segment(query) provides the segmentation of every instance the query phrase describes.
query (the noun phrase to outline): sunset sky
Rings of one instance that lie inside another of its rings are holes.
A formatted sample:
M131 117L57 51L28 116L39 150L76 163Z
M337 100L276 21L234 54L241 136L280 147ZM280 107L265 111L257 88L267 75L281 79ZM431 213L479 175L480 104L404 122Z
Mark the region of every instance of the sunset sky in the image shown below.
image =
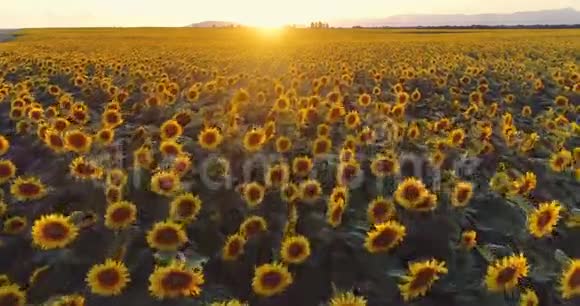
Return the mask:
M207 20L231 21L258 26L279 26L285 24L306 24L313 20L328 20L382 17L399 14L424 13L462 13L467 14L490 13L502 13L570 7L580 10L580 0L485 0L408 0L402 1L380 0L203 0L28 0L0 0L0 28L47 27L129 26L181 26Z

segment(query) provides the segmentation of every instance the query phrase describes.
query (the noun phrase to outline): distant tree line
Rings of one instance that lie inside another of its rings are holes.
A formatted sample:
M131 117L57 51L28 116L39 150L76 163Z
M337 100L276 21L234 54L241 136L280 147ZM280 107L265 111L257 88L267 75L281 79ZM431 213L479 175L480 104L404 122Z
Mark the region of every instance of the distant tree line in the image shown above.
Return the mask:
M311 22L310 27L311 28L321 29L325 29L330 28L329 24L327 23L321 22L323 21L319 21L317 22Z
M378 27L371 27L353 26L354 29L367 28L390 29L440 29L442 30L455 29L459 30L464 29L580 29L580 24L574 24L570 25L496 25L492 26L486 25L457 26L428 26L406 27L392 27L388 26Z

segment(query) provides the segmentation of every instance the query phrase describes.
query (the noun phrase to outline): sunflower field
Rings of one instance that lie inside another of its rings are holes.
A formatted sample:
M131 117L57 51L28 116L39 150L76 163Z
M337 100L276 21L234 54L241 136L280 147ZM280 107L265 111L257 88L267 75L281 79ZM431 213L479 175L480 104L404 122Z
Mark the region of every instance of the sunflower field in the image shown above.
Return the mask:
M580 30L449 30L289 29L156 29L89 28L20 30L12 41L0 43L0 306L44 305L49 306L162 305L255 306L380 305L455 306L525 306L580 305Z

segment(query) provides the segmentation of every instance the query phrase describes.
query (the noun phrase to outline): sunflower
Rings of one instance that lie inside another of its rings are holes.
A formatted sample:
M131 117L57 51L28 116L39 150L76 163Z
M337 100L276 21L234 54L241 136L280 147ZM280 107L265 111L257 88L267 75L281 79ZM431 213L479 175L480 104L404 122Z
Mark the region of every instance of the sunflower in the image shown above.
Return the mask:
M78 235L78 228L74 224L70 218L59 214L43 215L41 218L35 221L32 230L32 236L34 244L46 250L65 247L75 240Z
M247 240L243 235L236 233L228 237L222 250L222 259L226 261L234 261L238 259L242 255L244 251L244 247Z
M507 291L511 291L517 286L520 279L528 275L528 266L526 257L522 254L514 255L508 257L504 257L495 261L488 266L485 280L488 290L494 292Z
M191 159L188 154L180 154L173 159L171 167L172 171L182 177L190 171L192 167L192 163Z
M560 290L564 299L570 299L575 297L580 296L580 259L572 259L567 265L562 272L559 283L560 283Z
M391 155L377 154L371 163L371 172L377 177L381 178L397 174L399 171L399 164L395 157Z
M314 156L320 155L327 154L332 150L332 141L327 137L317 137L314 141L312 145L312 152Z
M376 224L372 230L368 232L365 241L364 245L367 250L372 253L386 252L400 244L406 236L406 230L405 226L401 224L396 221L388 221L384 223Z
M561 172L563 171L571 165L572 161L572 155L570 151L563 149L565 150L562 150L557 153L552 154L549 161L549 165L553 172Z
M265 193L265 189L260 183L256 182L251 182L246 184L242 188L242 196L244 200L250 208L256 208L260 204L261 204L264 198Z
M423 182L416 178L411 177L406 179L398 185L394 195L395 201L402 206L407 209L412 209L419 204L425 199L425 196L428 192Z
M299 198L299 190L297 185L291 182L284 184L280 189L281 198L284 202L288 203L292 203L293 202Z
M344 213L346 205L344 201L340 199L339 200L334 202L330 202L327 209L326 214L327 223L331 225L331 226L335 228L339 226L342 222L343 213Z
M309 203L313 203L317 201L320 197L322 194L322 189L320 184L317 180L313 179L309 179L311 180L306 180L302 182L299 186L300 199L305 202Z
M202 203L201 199L197 196L195 196L191 193L186 193L178 196L173 199L170 204L170 215L172 219L180 221L191 222L195 220L201 209Z
M346 205L348 204L349 200L349 189L344 186L338 185L333 188L329 197L329 204L337 203L341 201Z
M1 135L0 136L0 156L1 156L7 153L10 147L10 144L8 140L5 136Z
M357 100L357 104L362 107L365 108L369 106L370 105L372 101L372 97L368 94L365 93L365 94L360 95Z
M110 229L116 230L120 230L124 229L128 227L135 222L137 213L137 208L133 203L126 201L121 201L119 202L113 203L108 206L105 213L105 226Z
M330 126L327 124L319 124L317 127L317 136L320 137L329 137L330 135Z
M15 216L10 218L6 219L3 224L3 232L7 234L14 235L18 234L24 231L28 224L26 217Z
M22 306L26 305L26 293L22 290L21 290L19 286L15 284L8 284L0 286L0 305L5 306Z
M523 107L521 111L521 116L526 118L531 116L532 115L532 111L531 107L526 105L526 106Z
M246 133L243 138L243 144L246 151L251 152L256 152L262 149L262 147L264 144L266 140L265 134L263 129L261 128L253 128L246 132Z
M151 177L151 181L150 186L151 190L159 195L170 196L174 194L181 189L181 184L180 179L178 175L171 171L161 171L156 173Z
M340 151L339 156L339 162L345 163L352 162L356 162L356 154L354 149L352 148L343 147Z
M456 183L452 192L451 197L451 202L454 207L465 207L471 199L473 194L473 185L469 182L461 181Z
M360 124L361 120L358 112L356 111L349 111L345 116L345 127L346 125L347 129L352 130L356 129Z
M87 274L86 279L92 293L103 296L115 296L120 294L130 281L130 277L128 269L124 263L110 259L108 259L102 264L98 264L91 267Z
M86 153L91 149L92 143L92 137L78 129L74 129L66 132L64 137L65 143L65 147L67 150L81 154Z
M17 177L12 183L10 189L11 193L18 201L37 200L42 198L46 196L47 190L45 186L38 178L32 177Z
M184 245L188 240L187 234L181 225L172 221L162 221L154 224L152 229L148 232L146 237L148 245L152 248L163 251L175 251Z
M252 282L252 289L258 295L267 297L282 293L292 284L293 278L287 268L281 264L277 263L270 264L264 264L255 268L254 275Z
M512 183L512 189L510 193L515 194L517 194L523 196L528 195L531 191L535 189L537 182L536 175L532 172L526 172L525 174Z
M214 302L209 305L210 306L250 306L246 303L243 303L240 301L236 299L233 299L231 300L219 302Z
M198 142L203 149L210 150L214 150L220 145L223 140L223 137L219 129L214 127L206 127L199 133L198 138Z
M100 179L103 175L103 169L94 162L87 160L84 157L80 156L74 159L69 166L69 169L71 176L77 179L85 180L96 179Z
M11 160L0 160L0 184L3 184L15 177L16 173L16 167Z
M468 231L463 231L461 235L461 240L460 242L461 246L467 250L471 250L472 249L476 246L477 242L477 234L475 231L471 230L466 230Z
M133 152L133 161L135 166L141 168L146 169L150 169L153 163L154 163L154 159L153 154L150 148L146 146L143 146Z
M121 201L122 197L123 197L123 193L121 188L116 186L107 186L105 190L105 197L108 203L115 203Z
M460 147L463 143L465 138L465 134L464 130L459 128L459 129L452 130L449 134L448 139L449 144L455 147Z
M343 104L339 102L331 104L326 115L326 121L332 123L337 122L341 117L345 115L345 110Z
M352 161L348 162L341 162L338 166L336 177L336 183L342 185L347 186L354 182L361 175L361 171L360 166L357 161Z
M249 216L240 226L239 231L241 235L247 239L249 239L255 236L268 230L266 221L263 217L257 216Z
M160 130L160 135L162 140L172 139L176 139L178 137L183 133L183 129L181 125L175 119L171 119L166 121L161 125Z
M81 295L76 294L72 295L69 295L60 297L60 298L51 304L51 306L84 306L85 304L85 298Z
M179 143L174 140L169 139L167 140L162 141L159 147L159 151L161 152L162 156L166 157L175 158L175 157L183 154L183 146Z
M368 145L373 144L376 137L375 131L366 125L358 134L357 137L359 143Z
M177 113L173 116L173 119L180 125L182 129L186 127L193 119L193 115L191 111L189 110L185 110Z
M265 180L267 187L274 188L278 188L285 184L289 182L290 172L289 167L285 163L281 163L268 167Z
M281 96L277 98L274 103L274 109L277 111L281 112L285 112L289 110L290 108L290 102L287 96Z
M296 176L301 177L307 177L310 173L313 167L313 163L311 159L307 156L298 156L293 159L292 166L292 171Z
M415 140L419 138L420 136L420 130L417 124L412 124L407 130L407 137L412 140Z
M284 136L279 136L276 140L275 145L276 151L279 153L285 153L292 149L292 143L290 139L288 137Z
M126 185L127 181L127 174L124 169L119 168L115 168L110 170L106 173L106 184L109 186L122 187Z
M104 112L101 117L101 122L104 127L113 129L121 125L123 122L122 116L120 112L116 110L110 109Z
M98 131L95 135L95 140L99 143L103 145L109 145L114 141L115 135L115 130L113 129L107 128L103 128Z
M203 272L198 268L193 268L187 267L183 262L172 262L170 265L161 267L157 266L149 278L149 290L152 296L160 300L168 298L189 297L198 297L201 293L201 287L205 282Z
M434 259L411 263L409 265L408 274L402 277L403 283L398 286L402 296L405 301L408 301L418 297L424 296L434 283L439 279L439 275L448 273L448 270L445 266L445 262Z
M285 263L292 264L300 264L304 262L310 255L311 250L309 240L304 236L298 235L294 236L288 237L283 240L280 252L280 256Z
M346 293L335 294L331 299L329 302L329 306L365 306L368 304L367 303L366 299L360 296L357 296L350 292L346 292Z
M368 221L372 224L378 224L386 222L393 218L396 213L396 210L392 201L388 200L381 196L379 196L372 200L369 204L367 210L367 217Z
M519 306L539 306L539 300L537 294L531 289L526 289L524 293L520 295L520 301Z
M557 224L560 218L561 205L556 201L541 203L539 207L530 212L528 219L528 230L533 236L537 238L541 238L550 235L554 230L554 228Z

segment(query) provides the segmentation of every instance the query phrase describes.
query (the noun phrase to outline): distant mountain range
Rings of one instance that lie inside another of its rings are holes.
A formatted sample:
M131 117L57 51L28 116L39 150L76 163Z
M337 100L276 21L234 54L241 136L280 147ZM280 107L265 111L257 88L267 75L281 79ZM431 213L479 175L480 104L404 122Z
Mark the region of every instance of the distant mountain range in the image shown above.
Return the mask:
M237 26L241 25L239 23L223 21L202 21L204 22L195 23L187 26L187 27L202 28L222 27L228 27Z
M420 14L398 15L382 18L354 19L328 20L332 27L351 27L355 26L366 27L419 27L424 26L428 27L455 26L470 26L474 25L487 26L512 26L521 25L525 26L540 25L565 25L580 24L580 12L572 8L564 8L564 9L518 12L510 14L479 14L475 15L461 14ZM235 22L219 21L205 21L188 25L187 27L203 28L241 26L241 24Z
M337 20L331 23L332 26L339 27L350 27L354 26L371 27L396 27L441 26L470 26L474 25L491 26L503 25L507 26L522 25L526 26L535 25L557 25L580 24L580 13L572 8L564 8L566 9L519 12L508 14L479 14L475 15L457 14L431 14L397 15L385 18L367 19L345 20Z

